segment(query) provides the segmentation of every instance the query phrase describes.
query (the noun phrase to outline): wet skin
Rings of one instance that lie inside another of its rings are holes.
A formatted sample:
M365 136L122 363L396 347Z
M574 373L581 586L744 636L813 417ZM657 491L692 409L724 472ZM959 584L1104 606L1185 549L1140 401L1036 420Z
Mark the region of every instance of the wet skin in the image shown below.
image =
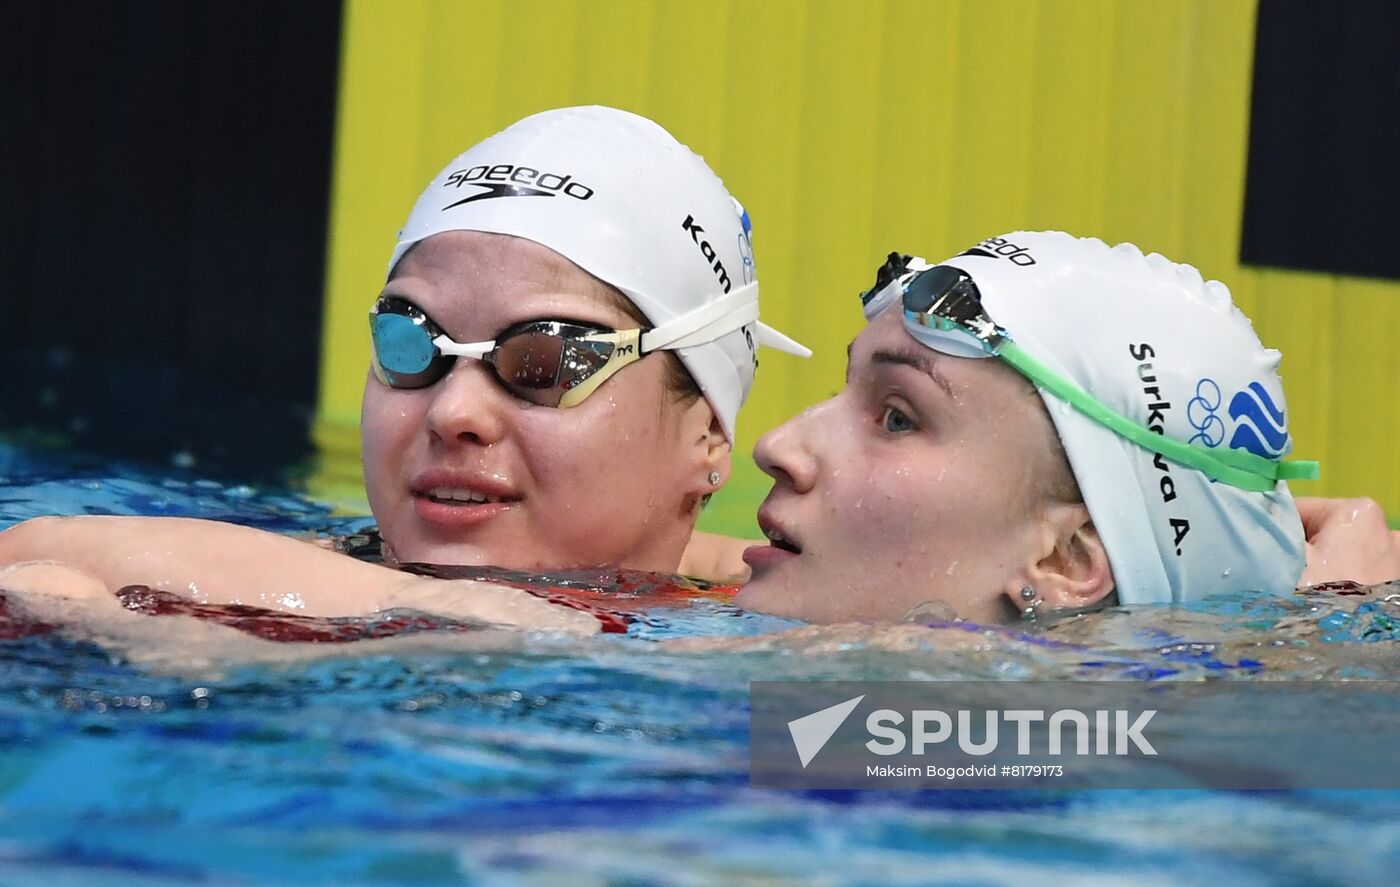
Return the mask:
M510 395L481 361L459 358L447 376L423 390L392 390L370 375L366 382L361 421L367 495L382 532L399 560L452 564L489 564L522 569L615 564L645 570L675 571L689 537L700 497L711 489L706 476L717 465L728 476L728 444L714 451L712 413L705 400L679 404L665 385L662 356L650 355L616 373L579 406L561 409L533 405ZM620 329L638 326L608 295L604 285L552 251L524 239L471 232L447 232L423 241L406 255L383 291L412 301L457 342L487 341L515 324L534 319L570 320ZM432 490L474 494L478 502L445 501Z
M761 438L754 458L775 483L759 514L760 525L777 543L751 549L744 555L754 574L737 599L743 607L819 622L897 620L924 601L942 601L960 616L986 622L1004 621L1008 597L1036 575L1060 505L1039 502L1037 478L1059 469L1052 425L1036 393L1023 378L997 360L947 358L919 345L904 331L898 310L890 310L868 325L852 344L845 389Z

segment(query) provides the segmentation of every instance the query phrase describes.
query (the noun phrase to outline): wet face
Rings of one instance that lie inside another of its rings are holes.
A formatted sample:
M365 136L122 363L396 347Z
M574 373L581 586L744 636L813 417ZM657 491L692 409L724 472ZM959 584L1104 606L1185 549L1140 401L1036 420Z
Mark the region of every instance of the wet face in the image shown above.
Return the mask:
M452 564L491 564L524 570L613 564L652 570L674 570L690 533L714 454L700 441L713 426L706 400L679 401L665 385L666 359L654 353L620 370L578 406L562 409L533 405L510 395L483 362L460 357L446 376L427 388L397 391L368 376L362 406L362 447L367 494L382 533L401 561ZM458 343L493 340L506 328L531 320L563 320L629 330L638 326L617 303L617 294L554 252L525 239L471 232L447 232L422 241L404 257L383 292L412 301ZM728 444L724 444L719 467L727 477Z
M899 620L921 602L941 601L959 616L983 622L1005 621L1008 589L1017 587L1045 536L1036 501L1047 472L1064 471L1048 416L1030 383L996 359L960 359L937 354L909 337L896 307L869 324L852 345L845 389L761 438L754 457L776 483L759 513L759 524L775 543L745 553L754 575L737 600L743 607L818 622Z

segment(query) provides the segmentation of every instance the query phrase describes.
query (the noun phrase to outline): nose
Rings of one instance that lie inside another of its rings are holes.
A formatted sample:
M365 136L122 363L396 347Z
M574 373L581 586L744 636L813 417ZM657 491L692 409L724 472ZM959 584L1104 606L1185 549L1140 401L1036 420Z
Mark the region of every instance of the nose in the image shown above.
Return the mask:
M509 396L492 377L492 369L482 361L458 356L453 368L432 387L432 400L426 415L426 424L430 437L447 442L473 443L488 446L499 441L504 433L506 411L514 407Z
M812 445L812 433L821 420L820 414L826 404L811 408L760 437L754 448L754 458L759 467L781 485L786 485L799 494L809 492L816 483L820 467L820 461Z

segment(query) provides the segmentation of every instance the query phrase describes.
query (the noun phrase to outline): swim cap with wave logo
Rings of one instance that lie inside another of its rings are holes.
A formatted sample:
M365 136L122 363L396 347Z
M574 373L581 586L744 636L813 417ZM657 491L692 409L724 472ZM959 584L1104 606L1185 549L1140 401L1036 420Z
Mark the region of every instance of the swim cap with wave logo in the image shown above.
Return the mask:
M1075 383L1113 410L1156 432L1197 447L1244 450L1272 460L1291 449L1277 350L1265 349L1221 282L1204 280L1197 270L1125 243L1111 248L1101 241L1055 232L1015 232L987 240L945 261L973 277L988 313L1024 351ZM1292 592L1305 564L1302 525L1285 482L1266 492L1250 492L1221 482L1134 444L1045 391L1040 391L1109 556L1121 603L1186 601L1225 591Z

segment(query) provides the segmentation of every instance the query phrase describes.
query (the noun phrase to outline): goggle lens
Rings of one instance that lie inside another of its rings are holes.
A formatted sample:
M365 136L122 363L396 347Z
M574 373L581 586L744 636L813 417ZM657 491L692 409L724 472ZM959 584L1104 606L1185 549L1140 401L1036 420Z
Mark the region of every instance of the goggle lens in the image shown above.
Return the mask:
M375 354L382 368L392 374L414 375L426 372L438 352L428 331L404 314L382 313L372 317L372 335Z
M484 359L493 366L499 379L512 394L529 402L547 406L558 406L564 395L591 378L608 364L614 350L611 342L588 342L558 333L538 330L524 330L505 336ZM551 326L570 326L548 321ZM585 334L590 331L583 327L579 332Z
M541 332L523 332L502 340L488 360L494 365L497 374L508 386L534 390L554 387L558 383L564 346L564 341L561 337Z
M941 329L959 329L975 335L976 321L986 321L978 292L967 276L957 269L949 266L937 266L916 276L910 283L903 300L905 310L920 314L930 313Z

